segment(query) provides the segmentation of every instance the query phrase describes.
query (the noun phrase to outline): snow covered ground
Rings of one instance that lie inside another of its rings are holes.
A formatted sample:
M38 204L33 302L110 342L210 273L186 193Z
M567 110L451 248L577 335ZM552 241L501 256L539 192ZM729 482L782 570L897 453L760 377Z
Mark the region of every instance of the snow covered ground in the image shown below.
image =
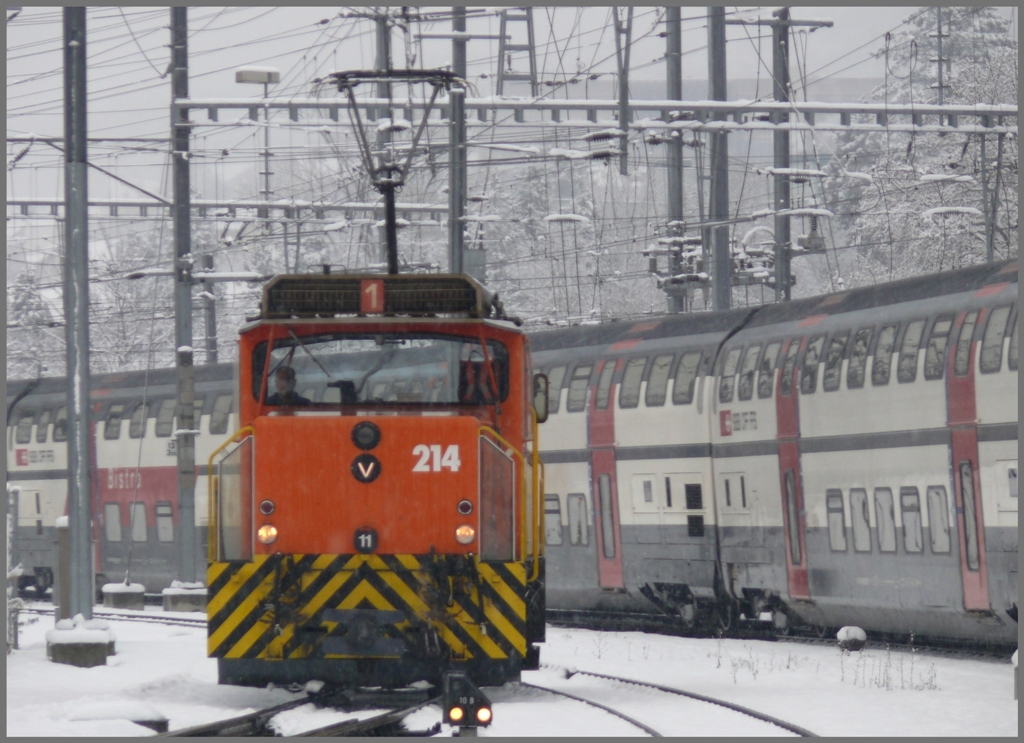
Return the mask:
M968 661L918 654L872 650L842 654L837 648L776 642L674 638L636 633L602 633L549 627L540 671L524 673L524 681L593 699L639 720L667 735L787 735L785 731L717 707L633 685L619 684L579 674L566 679L566 667L644 680L732 701L826 735L1017 735L1019 710L1013 696L1013 670L1009 662ZM287 691L217 686L215 661L205 657L205 629L111 620L117 651L105 667L82 669L52 663L45 658L45 631L53 626L53 617L42 617L21 630L21 648L7 658L7 736L128 736L153 734L128 720L162 714L174 729L243 714L297 697ZM483 736L637 736L644 732L593 707L537 690L510 685L485 690L494 703L494 722ZM273 726L285 735L359 716L307 705L277 716ZM408 717L407 727L423 730L440 720L440 709L430 706Z

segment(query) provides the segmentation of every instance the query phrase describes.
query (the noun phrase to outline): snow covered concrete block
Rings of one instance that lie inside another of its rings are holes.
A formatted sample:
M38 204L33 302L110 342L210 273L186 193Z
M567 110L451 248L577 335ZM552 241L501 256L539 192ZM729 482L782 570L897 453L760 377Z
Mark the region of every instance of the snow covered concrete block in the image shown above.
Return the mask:
M115 638L107 622L101 619L86 620L79 613L73 620L65 619L58 621L54 629L46 632L46 641L47 657L53 662L87 668L106 664L107 657L115 654Z
M144 601L145 589L144 585L135 583L111 583L103 585L102 590L104 601L104 607L109 608L144 610Z
M840 648L851 651L859 651L865 646L867 639L865 631L859 627L851 626L847 626L840 629L837 635Z
M163 610L168 611L197 612L205 611L207 599L207 590L201 582L191 583L187 582L173 581L170 588L163 589Z

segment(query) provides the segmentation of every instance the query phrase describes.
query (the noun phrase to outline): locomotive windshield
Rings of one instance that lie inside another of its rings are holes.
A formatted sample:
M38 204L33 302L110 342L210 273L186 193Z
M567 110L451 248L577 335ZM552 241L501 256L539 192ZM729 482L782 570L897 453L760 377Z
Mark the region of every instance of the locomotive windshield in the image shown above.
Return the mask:
M489 340L485 350L479 339L462 336L420 333L366 333L336 332L299 336L289 331L289 337L274 340L268 364L266 341L256 345L252 355L253 380L252 395L269 406L314 407L362 404L435 405L485 405L505 400L508 394L508 350L501 342Z

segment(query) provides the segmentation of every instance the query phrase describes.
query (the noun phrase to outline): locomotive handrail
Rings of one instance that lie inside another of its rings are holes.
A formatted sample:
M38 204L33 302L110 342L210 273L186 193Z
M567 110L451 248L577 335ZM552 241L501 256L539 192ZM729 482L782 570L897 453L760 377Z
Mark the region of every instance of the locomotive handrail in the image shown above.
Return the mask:
M217 537L218 532L216 515L219 496L217 489L218 480L214 474L213 464L215 457L227 447L238 439L241 434L254 435L254 430L252 426L244 426L229 437L211 453L208 459L207 473L208 483L208 562L215 562L217 557L218 542Z
M539 553L542 557L545 552L545 542L541 541L541 520L538 509L544 504L543 495L545 476L544 465L539 456L539 428L536 411L531 405L532 447L533 472L535 525L535 544L539 546ZM534 563L533 573L528 582L533 582L538 578L540 569L539 560L535 558Z
M522 453L496 431L492 428L488 426L481 426L479 430L480 435L489 434L510 451L521 463L524 472L526 468L526 460ZM525 558L527 547L526 543L528 526L526 522L526 482L524 477L520 476L520 483L522 510L522 522L523 526L522 531L520 554ZM537 544L534 538L534 552L536 553Z

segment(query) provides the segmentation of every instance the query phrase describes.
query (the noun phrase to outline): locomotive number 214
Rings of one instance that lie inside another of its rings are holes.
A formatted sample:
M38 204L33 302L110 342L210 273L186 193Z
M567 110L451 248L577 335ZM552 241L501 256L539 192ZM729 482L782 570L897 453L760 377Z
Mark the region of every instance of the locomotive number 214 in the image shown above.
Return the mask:
M442 456L442 445L427 445L421 444L414 447L412 456L418 456L419 460L413 467L412 472L440 472L444 467L453 472L458 472L460 465L459 446L454 444L447 447Z

